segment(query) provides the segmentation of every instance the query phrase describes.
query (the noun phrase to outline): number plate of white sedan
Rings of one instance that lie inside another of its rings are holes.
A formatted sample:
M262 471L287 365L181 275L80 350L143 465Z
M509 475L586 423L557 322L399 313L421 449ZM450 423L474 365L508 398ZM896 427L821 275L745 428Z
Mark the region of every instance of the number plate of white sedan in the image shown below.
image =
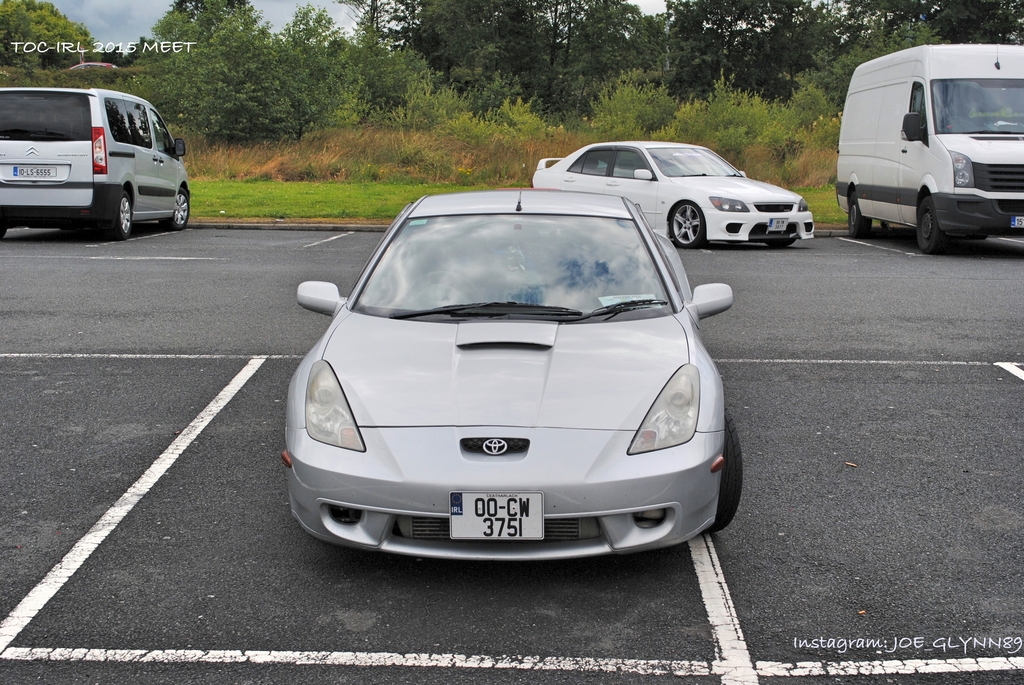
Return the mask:
M776 218L774 219L770 219L768 223L768 231L784 231L788 224L788 219L780 218Z
M543 519L543 493L538 492L518 493L496 492L450 492L450 534L452 539L509 540L541 540L544 534Z
M1014 216L1011 220L1011 227L1016 228L1024 228L1024 216Z
M13 176L17 178L54 178L58 175L56 167L28 166L20 166L13 166Z

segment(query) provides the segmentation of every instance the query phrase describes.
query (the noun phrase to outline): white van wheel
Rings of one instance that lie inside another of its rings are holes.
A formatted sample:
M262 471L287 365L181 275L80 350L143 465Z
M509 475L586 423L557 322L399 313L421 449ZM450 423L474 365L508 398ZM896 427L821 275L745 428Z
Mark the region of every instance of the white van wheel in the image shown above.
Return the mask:
M949 241L948 237L940 228L935 213L934 205L930 197L926 197L921 202L918 208L917 241L919 247L924 254L941 254L945 251Z
M848 232L850 238L864 238L869 236L871 232L871 219L863 216L860 210L856 196L851 195L848 202Z

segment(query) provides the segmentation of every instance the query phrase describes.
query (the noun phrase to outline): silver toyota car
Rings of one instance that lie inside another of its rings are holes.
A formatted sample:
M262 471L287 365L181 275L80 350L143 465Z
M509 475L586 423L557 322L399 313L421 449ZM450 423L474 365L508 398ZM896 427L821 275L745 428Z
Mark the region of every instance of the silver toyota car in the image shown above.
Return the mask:
M548 559L640 551L678 544L704 531L722 530L732 519L740 499L742 464L737 432L726 411L720 374L697 334L700 319L727 310L734 300L730 286L710 283L691 290L675 247L649 227L637 207L621 197L555 191L511 190L429 196L402 211L368 262L347 300L331 282L304 282L297 289L300 306L334 317L326 332L298 366L288 392L285 462L293 514L308 533L337 545L429 557L480 559Z

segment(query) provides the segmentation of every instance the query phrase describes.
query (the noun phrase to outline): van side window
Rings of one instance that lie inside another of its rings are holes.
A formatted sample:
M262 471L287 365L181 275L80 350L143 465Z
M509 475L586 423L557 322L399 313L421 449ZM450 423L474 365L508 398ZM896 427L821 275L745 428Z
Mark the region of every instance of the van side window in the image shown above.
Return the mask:
M128 119L134 145L145 148L152 148L152 137L150 125L145 106L140 103L128 102Z
M133 143L132 135L130 131L123 101L118 98L105 98L104 103L110 130L115 142L130 144Z
M166 126L159 115L155 110L150 110L155 141L155 146L157 150L173 157L174 145Z
M925 101L925 94L924 85L919 82L913 82L912 88L909 112L916 112L920 115L922 138L926 140L927 128L927 117Z

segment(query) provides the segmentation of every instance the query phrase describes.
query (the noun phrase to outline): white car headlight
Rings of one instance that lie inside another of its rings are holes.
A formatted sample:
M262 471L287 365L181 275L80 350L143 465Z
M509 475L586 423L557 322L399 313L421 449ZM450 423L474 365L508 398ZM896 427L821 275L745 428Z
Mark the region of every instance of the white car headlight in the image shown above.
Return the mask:
M365 452L365 447L351 411L340 385L330 365L325 360L318 360L311 368L307 385L305 408L306 430L312 439L347 449Z
M671 378L657 398L638 429L627 453L632 455L670 447L685 443L693 437L697 423L700 400L700 381L698 369L692 363L681 367Z
M728 212L748 212L750 211L746 204L741 200L716 196L712 196L708 198L714 207L717 209Z
M974 187L973 166L972 162L967 156L957 152L950 151L953 164L954 182L955 187L963 187L965 188Z

